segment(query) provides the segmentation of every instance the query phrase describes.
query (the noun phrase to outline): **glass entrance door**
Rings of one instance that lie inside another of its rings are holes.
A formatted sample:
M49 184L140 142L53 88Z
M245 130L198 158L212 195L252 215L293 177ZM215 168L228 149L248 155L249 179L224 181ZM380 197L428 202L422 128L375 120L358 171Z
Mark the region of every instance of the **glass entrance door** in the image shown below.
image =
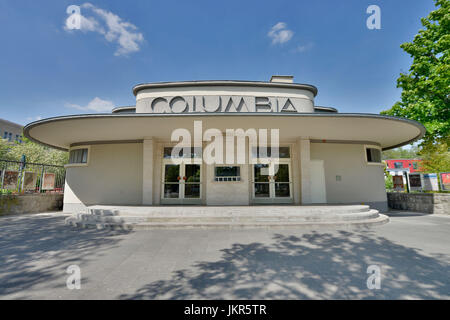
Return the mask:
M184 169L182 183L181 183L183 191L182 197L186 199L200 199L200 193L201 185L200 187L201 168L201 164L185 164L181 167Z
M180 165L172 164L165 164L163 172L164 172L163 189L163 197L167 199L178 199L180 195L180 175L181 177L180 169Z
M253 202L258 203L288 203L292 202L292 194L290 162L280 163L271 162L266 164L253 164Z
M178 164L168 163L163 163L162 202L178 204L200 203L201 199L201 163L182 163Z

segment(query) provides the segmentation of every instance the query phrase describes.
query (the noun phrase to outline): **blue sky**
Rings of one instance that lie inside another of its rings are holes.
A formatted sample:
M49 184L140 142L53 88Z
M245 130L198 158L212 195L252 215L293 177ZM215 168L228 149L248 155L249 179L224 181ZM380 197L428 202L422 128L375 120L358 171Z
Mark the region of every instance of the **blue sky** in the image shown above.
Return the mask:
M377 113L390 107L400 97L400 90L396 88L396 80L400 72L408 70L412 59L398 46L403 42L411 41L421 26L420 19L434 9L434 1L381 0L253 1L147 1L92 1L88 2L31 0L26 1L0 0L0 117L23 124L42 118L68 114L89 113L106 110L111 106L132 105L136 102L130 89L136 84L146 82L191 80L247 80L268 81L273 74L289 74L295 76L295 82L313 84L319 88L316 105L337 107L340 112L358 112ZM81 5L82 30L69 30L66 25L68 5ZM366 27L367 7L374 4L381 8L381 30L370 30Z

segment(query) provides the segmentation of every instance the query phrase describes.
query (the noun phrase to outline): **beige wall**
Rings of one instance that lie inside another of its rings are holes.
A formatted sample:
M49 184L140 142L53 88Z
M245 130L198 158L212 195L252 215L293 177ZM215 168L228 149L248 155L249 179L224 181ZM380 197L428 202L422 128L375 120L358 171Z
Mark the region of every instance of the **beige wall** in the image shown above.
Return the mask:
M214 181L215 175L215 164L204 164L205 172L205 181L204 185L206 186L206 205L250 205L250 199L251 185L250 187L251 174L249 162L248 143L249 143L248 138L245 138L245 154L246 164L240 164L236 162L237 149L237 139L234 140L234 144L235 164L223 164L225 167L226 165L233 166L239 166L240 168L241 181ZM225 162L226 148L226 139L224 139L223 152L224 160ZM205 149L206 145L203 146Z
M88 166L68 167L64 200L64 211L71 212L83 209L85 205L104 204L141 205L143 191L143 143L129 143L125 144L107 144L90 146ZM378 208L384 208L387 199L384 186L383 167L378 165L368 165L365 160L364 145L357 144L311 143L310 151L312 160L324 160L324 166L326 186L327 203L365 203ZM247 205L251 203L252 179L251 164L241 164L241 182L214 182L214 165L208 165L204 163L202 167L203 171L202 204L207 205ZM156 205L160 204L161 187L162 147L166 144L160 142L155 145L155 158L153 174L153 200ZM299 152L298 147L295 143L290 145L292 149L292 157L293 199L296 204L300 203L300 191ZM336 180L337 175L341 176L341 181Z
M364 145L358 144L313 143L311 143L311 159L324 160L327 203L363 203L372 205L376 208L385 208L387 199L385 189L383 170L383 166L379 165L370 165L366 163ZM336 176L341 176L341 181L337 181Z
M143 150L142 143L128 143L126 144L114 144L92 145L89 152L89 162L87 166L71 167L67 167L65 192L64 197L64 212L73 212L82 209L87 205L106 204L138 205L142 204L142 168Z
M251 173L247 164L241 164L240 167L241 181L231 182L220 182L214 181L214 176L215 174L214 169L215 165L205 165L206 171L206 179L205 183L206 187L206 205L249 205L251 188L250 183L251 177Z

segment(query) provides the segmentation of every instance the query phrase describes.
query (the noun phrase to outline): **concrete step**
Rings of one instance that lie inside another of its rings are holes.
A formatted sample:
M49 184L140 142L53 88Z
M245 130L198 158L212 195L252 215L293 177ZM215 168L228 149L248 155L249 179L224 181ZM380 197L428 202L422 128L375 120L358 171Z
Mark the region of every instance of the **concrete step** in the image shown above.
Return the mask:
M261 215L233 215L225 216L221 215L213 216L209 215L205 216L198 215L180 216L137 216L125 215L107 216L91 214L77 214L76 216L79 221L98 223L141 223L145 222L150 223L163 223L174 222L195 223L234 222L268 222L266 223L281 221L338 221L361 220L374 218L378 217L378 210L370 210L366 212L350 213L339 213L291 214L280 214L276 215L272 213Z
M190 228L250 228L303 227L333 227L352 226L367 227L387 223L389 220L388 216L382 214L378 214L377 218L354 220L328 221L276 221L268 223L266 221L262 222L253 221L241 222L203 222L205 221L193 222L174 221L168 222L153 222L135 223L105 222L103 223L99 222L95 223L92 221L80 221L72 217L66 218L66 224L78 227L86 228L109 229L138 230L149 230L157 228L183 228L181 229Z
M371 219L344 221L346 220L338 221L293 221L273 222L269 224L264 222L245 222L223 223L202 223L200 222L195 224L191 223L174 222L170 223L145 223L129 226L129 228L139 230L144 230L156 228L253 228L294 227L300 226L305 227L318 227L350 226L365 226L380 225L389 222L389 217L385 215L379 214L378 217Z
M237 215L242 216L246 215L251 216L257 216L285 214L300 214L304 215L308 214L337 213L356 213L369 211L370 207L366 205L357 205L303 206L274 206L269 205L265 206L146 206L92 206L87 208L87 213L102 216L135 216L164 217L173 216L177 217L182 216L200 216L204 217L209 216L215 217L220 216L233 216Z
M84 227L139 229L171 227L181 228L200 227L257 227L315 225L331 225L360 224L364 225L383 223L388 221L385 216L365 205L343 205L335 206L244 206L222 207L197 207L179 206L151 207L132 207L94 206L89 208L88 213L79 213L66 219L66 224Z

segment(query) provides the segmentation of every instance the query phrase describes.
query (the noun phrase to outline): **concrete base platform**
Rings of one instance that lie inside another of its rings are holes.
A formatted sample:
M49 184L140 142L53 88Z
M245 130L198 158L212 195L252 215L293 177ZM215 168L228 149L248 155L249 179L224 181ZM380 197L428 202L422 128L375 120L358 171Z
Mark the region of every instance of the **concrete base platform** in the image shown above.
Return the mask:
M66 224L81 227L139 229L168 228L230 228L237 227L241 228L303 226L331 226L354 225L365 226L383 224L388 222L389 218L366 205L330 205L308 206L273 205L261 206L114 206L99 205L88 207L88 213L80 213L66 218Z

